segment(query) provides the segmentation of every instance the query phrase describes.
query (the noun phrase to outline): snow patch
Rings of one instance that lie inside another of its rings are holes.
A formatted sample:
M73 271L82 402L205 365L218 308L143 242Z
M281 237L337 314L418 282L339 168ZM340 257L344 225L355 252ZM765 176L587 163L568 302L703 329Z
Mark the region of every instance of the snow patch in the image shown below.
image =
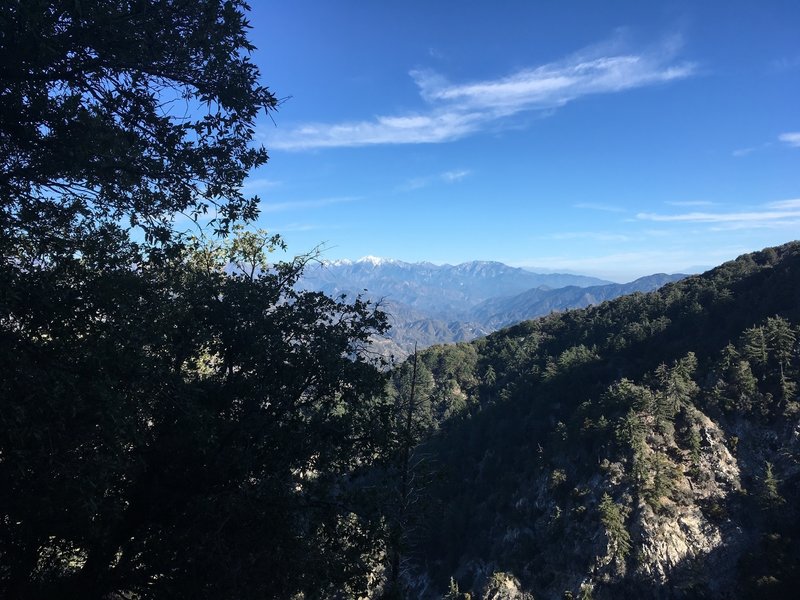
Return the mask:
M392 259L388 259L369 255L361 258L356 261L357 264L370 264L374 266L379 266L385 264L390 264L396 262Z

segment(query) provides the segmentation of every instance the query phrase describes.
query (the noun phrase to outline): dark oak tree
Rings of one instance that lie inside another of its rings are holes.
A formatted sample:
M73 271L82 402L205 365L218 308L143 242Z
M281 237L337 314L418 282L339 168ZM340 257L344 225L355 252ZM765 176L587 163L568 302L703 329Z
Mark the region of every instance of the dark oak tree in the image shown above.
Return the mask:
M366 342L387 327L383 315L359 299L349 303L293 288L307 259L277 264L268 256L281 239L252 232L197 242L175 233L173 215L215 212L215 233L230 233L256 215L257 199L243 197L240 186L249 170L267 161L265 150L252 145L256 115L277 105L248 56L246 5L239 0L40 1L5 2L0 13L0 381L0 597L13 599L134 597L255 598L351 594L367 588L378 516L359 494L360 471L377 452L387 422L379 399L384 380Z

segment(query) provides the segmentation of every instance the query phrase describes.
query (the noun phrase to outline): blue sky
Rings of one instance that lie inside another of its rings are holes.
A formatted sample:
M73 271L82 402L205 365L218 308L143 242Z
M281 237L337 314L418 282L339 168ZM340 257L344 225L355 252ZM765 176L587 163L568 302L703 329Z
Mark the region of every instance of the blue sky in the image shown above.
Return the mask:
M251 175L247 188L262 198L260 226L283 235L294 254L324 243L326 259L357 258L368 255L450 264L472 260L498 260L512 265L580 272L627 280L649 273L712 266L746 252L800 238L800 2L643 2L639 1L479 2L416 1L376 2L294 0L280 3L253 2L252 37L265 84L284 101L275 115L260 121L258 132L271 157L268 164Z

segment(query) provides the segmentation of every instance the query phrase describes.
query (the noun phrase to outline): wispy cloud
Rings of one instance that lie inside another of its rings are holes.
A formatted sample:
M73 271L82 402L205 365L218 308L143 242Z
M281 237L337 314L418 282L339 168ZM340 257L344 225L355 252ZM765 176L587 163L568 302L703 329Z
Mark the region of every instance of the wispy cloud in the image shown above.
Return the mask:
M792 147L800 147L800 132L788 132L778 135L778 140Z
M800 55L793 56L786 56L773 60L770 64L773 71L782 72L795 69L800 67Z
M428 55L432 58L438 60L445 60L447 57L443 52L438 49L434 47L428 47Z
M800 217L800 210L795 211L778 211L719 213L696 212L674 215L665 215L650 213L641 213L637 214L637 219L661 222L717 223L740 221L759 221L781 219L789 217Z
M768 207L778 209L796 209L800 210L800 199L789 199L787 200L777 201L769 203Z
M532 257L522 261L515 261L513 265L534 268L539 265L547 265L548 269L559 271L569 271L587 274L592 274L618 281L630 281L636 278L653 273L654 265L659 265L658 269L669 273L684 272L689 264L716 264L733 258L747 251L746 247L730 246L711 249L689 248L669 248L658 250L636 250L583 257L565 255L543 256Z
M698 200L692 201L667 201L666 204L673 206L691 207L706 206L712 206L716 204L716 203L710 201Z
M385 144L435 143L451 141L476 131L481 123L485 121L485 115L455 112L441 112L429 114L410 114L396 117L380 116L374 120L336 124L307 124L278 136L268 143L272 148L292 150L303 150L336 147L350 147Z
M272 213L320 208L332 205L353 202L360 198L353 196L345 196L343 197L333 197L308 200L281 202L276 202L262 201L259 207L261 213Z
M737 158L744 157L754 153L763 151L770 148L774 145L774 142L765 142L758 145L749 147L745 147L737 149L732 151L732 155Z
M639 220L666 223L685 223L713 225L712 230L723 230L753 228L775 228L796 227L800 219L800 198L767 203L757 210L745 211L717 212L702 212L698 211L676 214L639 213L635 216Z
M761 146L750 147L740 148L732 151L732 155L738 158L746 156L753 153L761 148Z
M553 240L586 240L606 242L606 241L615 242L628 242L637 239L629 235L604 232L560 232L539 237L538 239Z
M611 205L599 203L578 203L573 205L574 208L592 210L604 212L619 213L623 213L627 211L623 208Z
M585 50L559 61L524 69L501 78L461 83L454 83L435 71L423 69L412 70L410 74L427 106L417 111L398 115L382 115L366 120L341 123L310 123L280 133L267 143L273 148L300 150L336 147L352 147L383 144L437 143L452 141L496 125L504 119L525 111L548 111L587 95L612 93L664 83L688 77L696 72L696 64L688 62L676 62L675 55L680 44L671 39L654 48L632 53L608 52L608 46Z
M327 226L324 227L318 224L300 223L290 223L284 225L272 227L274 230L281 233L292 232L304 232L332 228Z
M278 187L282 184L282 182L268 178L256 178L252 179L248 179L244 184L243 189L249 192L261 191Z
M585 240L601 242L618 242L622 243L635 242L646 242L654 237L663 238L674 234L672 232L661 229L642 229L626 233L611 231L572 231L558 232L537 236L533 239L542 240L564 241L579 240Z
M411 191L423 188L438 182L442 182L448 184L459 182L471 174L471 171L464 169L446 171L433 175L411 178L402 185L397 188L397 191Z
M572 100L590 94L617 92L687 77L694 72L695 66L689 63L667 65L666 57L649 56L645 54L591 57L577 55L563 61L520 71L507 77L464 84L451 84L435 72L418 70L411 72L425 99L430 102L440 101L457 103L459 106L493 111L497 115L510 114L529 109L544 109L562 106Z
M451 183L459 181L470 175L470 170L454 170L452 171L447 171L441 174L442 180L448 183Z

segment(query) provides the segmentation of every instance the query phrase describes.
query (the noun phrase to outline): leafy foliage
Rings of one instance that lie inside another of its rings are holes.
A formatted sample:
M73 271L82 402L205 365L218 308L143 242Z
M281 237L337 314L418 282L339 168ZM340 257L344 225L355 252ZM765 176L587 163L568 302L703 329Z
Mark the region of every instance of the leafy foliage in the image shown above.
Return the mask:
M2 86L0 96L0 172L0 228L18 238L28 234L50 251L68 251L65 241L78 242L65 226L75 220L126 220L143 228L151 239L168 240L172 215L181 211L194 216L217 211L219 229L226 229L238 218L253 219L258 199L243 197L240 187L248 171L268 160L265 149L252 145L255 119L260 110L276 108L277 98L258 82L260 73L248 56L253 47L247 38L246 4L242 0L189 2L88 0L74 1L13 0L3 9L1 53L15 60L4 61L0 75Z
M278 265L264 274L225 274L226 259L209 264L208 249L189 248L180 259L133 269L121 259L116 269L96 272L91 255L68 265L18 275L21 281L6 292L2 364L1 506L5 516L1 534L7 590L74 589L76 596L135 589L139 594L254 597L265 594L281 597L310 585L316 590L327 580L342 586L355 575L340 560L366 531L364 519L352 507L346 477L374 455L382 432L371 405L382 389L382 378L365 352L370 334L385 328L384 318L359 300L346 306L320 294L293 291L302 263ZM27 294L15 302L8 292Z
M249 170L267 160L265 149L252 146L256 114L277 104L250 61L244 1L9 2L0 18L0 52L5 58L0 75L0 348L0 596L11 598L73 597L82 598L138 597L252 598L356 594L368 588L382 521L363 486L365 465L379 454L389 418L383 396L383 364L367 350L370 337L386 330L386 318L361 298L349 303L294 288L308 257L276 264L268 254L282 245L281 238L238 228L236 221L255 217L257 198L244 198L240 186ZM181 211L196 219L209 210L216 219L213 229L228 239L188 238L175 230L173 217Z

